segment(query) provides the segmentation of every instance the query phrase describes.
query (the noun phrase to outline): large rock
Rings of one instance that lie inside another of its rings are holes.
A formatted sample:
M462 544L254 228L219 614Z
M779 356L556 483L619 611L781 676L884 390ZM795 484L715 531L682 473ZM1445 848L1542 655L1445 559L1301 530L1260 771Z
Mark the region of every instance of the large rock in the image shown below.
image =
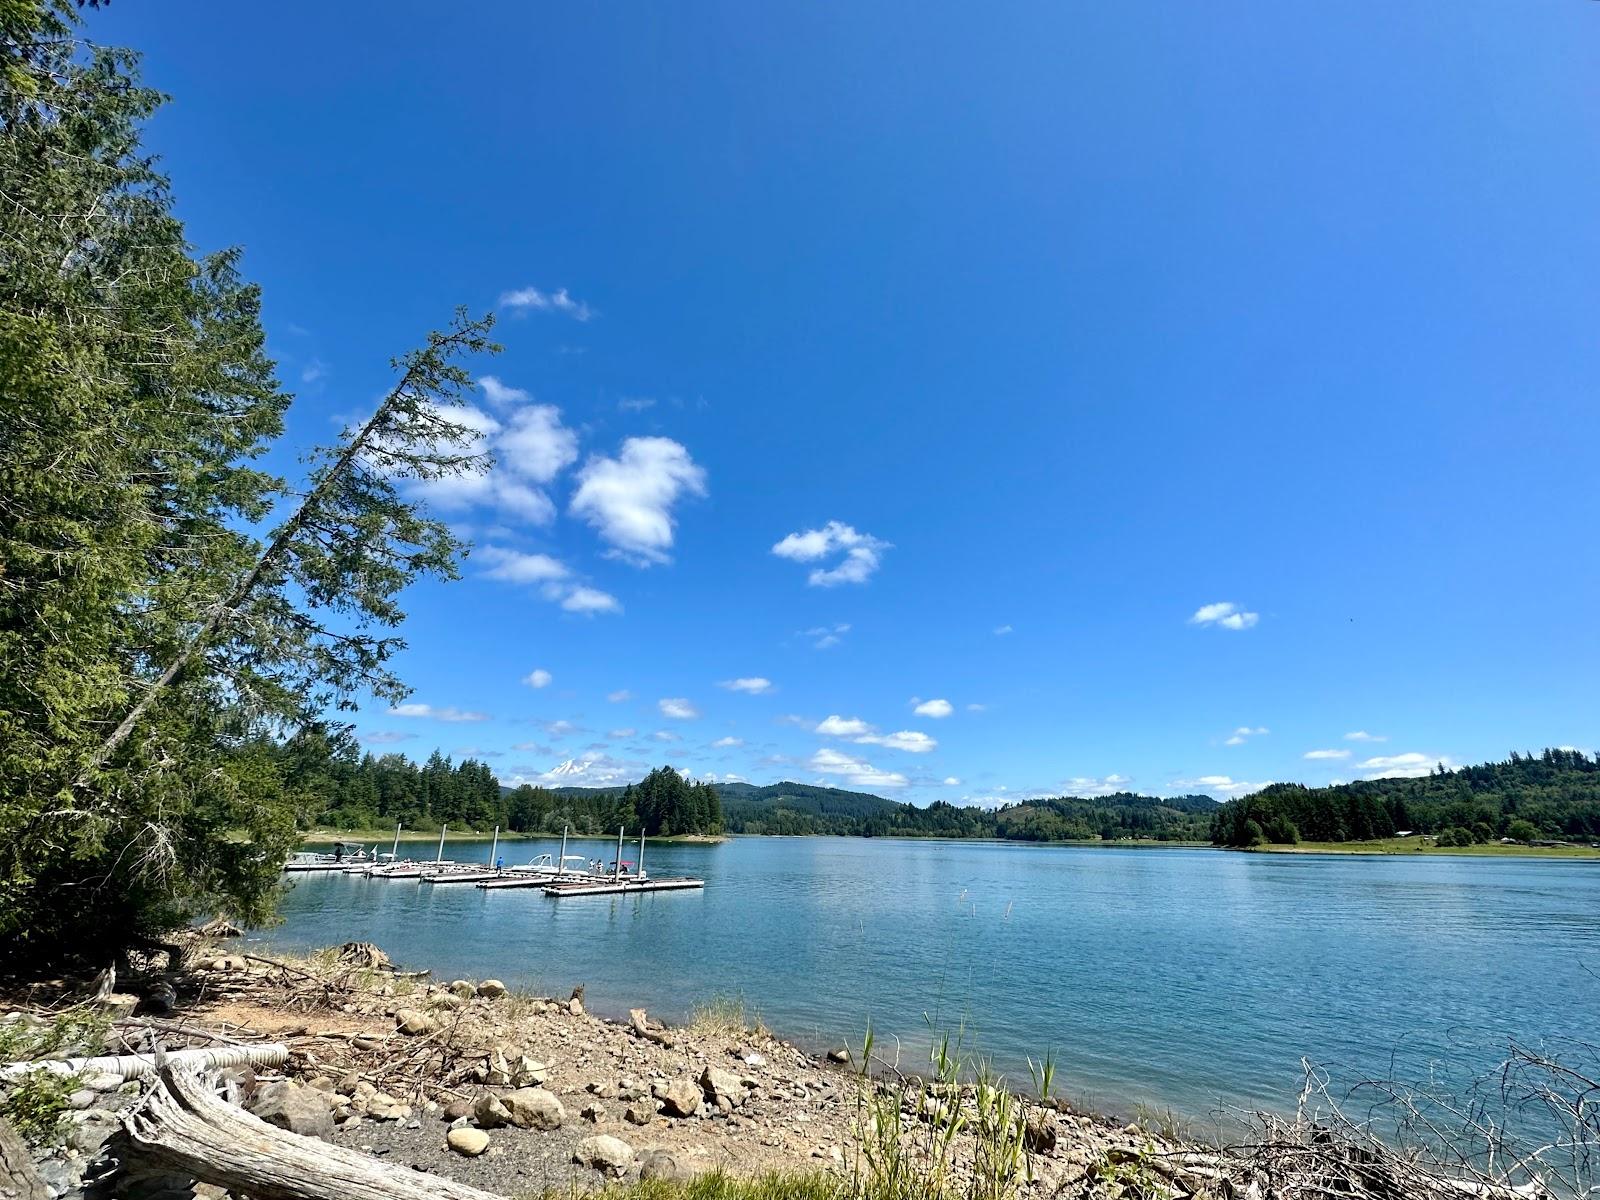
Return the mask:
M480 1155L487 1149L490 1141L488 1134L479 1129L466 1126L459 1128L452 1128L447 1134L447 1143L450 1149L464 1156L473 1157Z
M669 1116L684 1118L691 1117L698 1112L702 1098L701 1089L694 1083L688 1080L679 1079L666 1083L657 1083L652 1088L652 1094L662 1102L662 1111Z
M639 1156L640 1179L644 1181L657 1180L672 1183L685 1183L693 1181L700 1172L687 1159L676 1156L664 1150L654 1149L641 1152Z
M448 986L449 992L464 1000L470 1000L476 993L475 984L466 980L458 979L451 982Z
M425 1035L434 1032L438 1029L438 1022L426 1013L416 1009L406 1008L397 1010L395 1016L397 1027L402 1033L413 1036Z
M1038 1154L1049 1154L1056 1148L1058 1137L1058 1129L1054 1113L1045 1111L1034 1111L1028 1115L1025 1127L1025 1143L1028 1150Z
M511 1122L521 1128L551 1130L559 1128L565 1119L565 1111L559 1099L552 1093L542 1088L530 1087L515 1090L500 1098L510 1114Z
M574 1160L616 1177L625 1174L634 1161L634 1149L621 1139L608 1135L593 1135L579 1142L574 1154Z
M332 1113L325 1093L286 1080L261 1087L248 1110L262 1120L296 1134L331 1140L333 1129Z
M496 979L485 979L477 985L476 994L481 997L488 999L497 999L505 996L508 990L503 982Z
M485 1129L498 1128L510 1123L512 1119L510 1110L496 1094L487 1092L480 1095L474 1103L473 1114L478 1126Z
M729 1106L736 1107L745 1100L747 1087L755 1087L755 1080L745 1080L731 1072L708 1065L702 1073L699 1082L707 1098L721 1106L721 1102L727 1100Z
M653 1104L649 1105L643 1102L638 1102L629 1106L623 1114L624 1120L631 1124L640 1126L649 1125L655 1116L655 1110Z

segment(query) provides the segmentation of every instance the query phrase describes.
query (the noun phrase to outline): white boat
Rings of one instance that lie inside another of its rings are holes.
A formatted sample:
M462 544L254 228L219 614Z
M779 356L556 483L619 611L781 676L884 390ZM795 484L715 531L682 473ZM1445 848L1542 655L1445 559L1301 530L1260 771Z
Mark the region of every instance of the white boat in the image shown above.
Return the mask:
M284 871L293 873L315 871L344 872L354 868L365 869L373 860L366 849L359 847L347 848L344 843L335 843L335 850L331 852L299 852L292 854L284 864Z

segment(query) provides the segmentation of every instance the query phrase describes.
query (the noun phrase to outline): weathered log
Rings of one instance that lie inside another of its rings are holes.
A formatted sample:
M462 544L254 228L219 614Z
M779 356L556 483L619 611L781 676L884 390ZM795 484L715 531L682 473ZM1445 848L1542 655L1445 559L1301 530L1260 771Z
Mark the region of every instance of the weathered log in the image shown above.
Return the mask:
M0 1065L0 1081L12 1081L41 1070L62 1076L74 1076L86 1074L113 1074L127 1080L157 1073L158 1059L149 1054L135 1054L73 1058L62 1060L36 1060ZM288 1059L288 1047L281 1043L258 1043L249 1045L210 1049L194 1048L179 1050L165 1056L169 1062L194 1068L220 1068L241 1066L264 1067L282 1066Z
M630 1024L635 1034L647 1040L655 1042L670 1050L675 1044L674 1039L664 1029L652 1028L649 1024L645 1009L631 1009L630 1014Z
M0 1200L50 1200L51 1192L33 1166L32 1157L27 1147L4 1117L0 1117Z
M191 1069L168 1062L159 1070L158 1084L137 1110L125 1118L121 1143L126 1169L134 1174L177 1172L258 1200L500 1200L490 1192L380 1161L358 1152L288 1132L228 1104Z

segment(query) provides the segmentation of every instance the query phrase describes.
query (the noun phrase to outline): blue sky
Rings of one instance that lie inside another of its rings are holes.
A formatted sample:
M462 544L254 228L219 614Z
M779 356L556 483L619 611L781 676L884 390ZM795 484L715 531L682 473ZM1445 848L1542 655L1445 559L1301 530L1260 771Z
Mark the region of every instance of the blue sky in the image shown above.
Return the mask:
M368 704L356 724L371 748L487 754L502 779L610 783L664 762L717 778L819 781L927 803L1113 789L1232 795L1266 781L1349 779L1551 745L1596 746L1600 699L1600 407L1600 4L1397 1L1380 5L1083 3L529 6L116 4L88 16L93 37L145 51L148 78L176 97L151 128L198 246L243 245L294 406L290 438L307 447L385 390L388 361L461 305L500 312L504 356L478 365L481 421L502 457L493 477L433 498L477 544L460 582L415 589L401 667L417 708Z

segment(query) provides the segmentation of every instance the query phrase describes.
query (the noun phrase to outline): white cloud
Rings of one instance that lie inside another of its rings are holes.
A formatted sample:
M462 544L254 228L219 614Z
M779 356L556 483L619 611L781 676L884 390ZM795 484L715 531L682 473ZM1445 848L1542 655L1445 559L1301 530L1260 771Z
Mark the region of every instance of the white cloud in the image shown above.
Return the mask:
M639 413L647 410L657 403L654 398L642 397L624 397L619 400L617 406L619 410Z
M937 748L937 741L924 733L917 731L900 731L883 735L869 734L855 738L856 744L869 744L912 753L927 753Z
M1303 756L1304 759L1313 761L1328 760L1341 760L1350 757L1351 751L1343 749L1318 749L1306 752Z
M721 681L718 686L731 691L749 694L760 694L770 691L773 686L770 680L762 677L743 677Z
M973 702L975 703L970 703L965 706L967 711L973 713L981 713L987 711L987 704Z
M548 484L578 458L578 442L576 433L561 424L560 410L552 405L530 404L515 410L495 441L497 461L508 470L534 483Z
M945 786L961 786L962 782L959 777L949 776L942 781Z
M414 733L397 731L374 731L362 733L359 738L364 742L375 744L392 744L414 739L418 736Z
M797 562L811 562L843 552L844 557L836 566L826 569L819 567L808 573L809 586L829 587L845 583L864 583L880 567L882 551L891 548L891 544L837 521L829 521L824 527L789 534L772 547L772 554Z
M632 699L632 692L627 689L619 689L608 693L606 699L612 703L621 703Z
M953 712L953 705L947 700L938 698L920 702L913 698L915 714L937 719L949 717Z
M840 644L844 635L850 631L851 625L847 623L842 623L831 626L819 626L801 632L800 636L812 639L814 647L818 649L825 649Z
M1439 764L1450 770L1456 769L1454 762L1447 756L1436 756L1413 752L1394 755L1372 757L1358 764L1358 769L1368 773L1366 777L1370 779L1387 778L1418 778L1430 775Z
M637 729L633 727L624 727L608 731L608 737L617 740L629 739L637 735Z
M539 668L534 670L522 679L523 683L536 689L541 689L549 685L552 681L553 677L549 671Z
M491 564L490 569L482 573L485 577L514 583L533 583L564 579L569 575L568 569L556 559L544 554L532 554L487 544L476 551L477 557Z
M1386 742L1388 739L1386 735L1375 735L1363 730L1359 730L1344 734L1344 740L1358 742Z
M716 748L728 748L741 746L744 744L742 740L736 737L730 736L725 736L713 742L712 746Z
M625 440L618 457L591 456L579 473L579 486L569 506L571 512L587 521L614 549L609 553L639 566L668 562L674 536L673 506L682 495L706 495L706 475L680 443L664 437L633 437Z
M327 376L328 372L328 365L319 358L313 358L301 371L300 376L302 383L308 385L315 384Z
M502 293L499 302L500 306L521 315L531 312L554 312L570 316L579 321L588 321L595 314L589 305L570 296L567 288L561 288L553 292L546 292L531 286Z
M680 735L674 732L667 730L660 730L655 732L651 735L653 739L662 742L677 742L681 740Z
M691 701L685 698L663 698L658 701L658 708L662 715L672 719L687 720L699 718L700 714L698 710Z
M598 613L619 613L623 611L621 603L613 595L586 585L578 585L558 592L561 607L568 611L590 615Z
M1175 789L1194 790L1231 796L1257 791L1266 786L1263 782L1237 781L1226 775L1208 775L1192 779L1174 780L1171 786Z
M857 759L833 749L824 747L816 751L810 760L810 767L821 774L846 778L855 785L894 788L907 786L909 780L900 773L880 771L867 761Z
M1094 797L1110 795L1127 790L1127 785L1131 782L1131 778L1114 773L1104 777L1073 777L1063 781L1061 786L1063 794L1079 797Z
M388 711L390 715L412 718L424 718L452 722L475 722L489 720L488 715L480 712L465 711L452 707L437 708L426 703L404 703L390 707Z
M1005 636L1013 633L1014 629L1012 625L1008 624L1004 624L995 628L992 633L996 636Z
M1228 746L1235 746L1245 744L1250 737L1267 735L1270 731L1264 727L1238 727L1233 732L1223 743Z
M1189 623L1202 626L1213 625L1236 631L1251 628L1259 622L1259 613L1243 611L1233 602L1218 602L1205 605L1198 609L1190 619Z
M830 715L816 726L814 732L825 736L842 737L858 737L872 732L872 726L858 718L845 718L838 715Z

